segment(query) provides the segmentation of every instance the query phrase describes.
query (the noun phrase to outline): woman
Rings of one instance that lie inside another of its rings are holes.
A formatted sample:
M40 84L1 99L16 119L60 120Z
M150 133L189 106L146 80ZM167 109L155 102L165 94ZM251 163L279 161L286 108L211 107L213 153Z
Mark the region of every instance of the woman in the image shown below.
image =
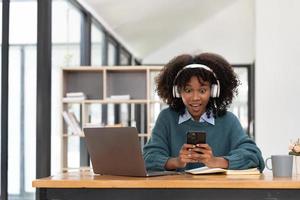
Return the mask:
M176 170L180 171L203 166L214 167L218 167L228 169L244 169L256 167L262 172L264 168L264 161L260 151L253 140L246 135L239 121L236 116L227 110L237 90L239 82L231 66L224 58L219 55L210 53L203 53L197 56L185 55L180 55L171 60L162 70L156 80L158 94L169 106L169 108L162 110L158 117L151 136L144 148L143 154L146 164L148 170ZM206 144L186 144L186 135L188 131L203 131L207 134Z

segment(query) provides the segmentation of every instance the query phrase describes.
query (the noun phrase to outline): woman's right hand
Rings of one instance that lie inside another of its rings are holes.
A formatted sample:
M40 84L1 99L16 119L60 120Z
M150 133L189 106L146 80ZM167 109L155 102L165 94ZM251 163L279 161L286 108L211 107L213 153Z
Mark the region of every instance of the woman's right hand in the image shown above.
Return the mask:
M198 161L194 159L193 158L193 154L195 154L195 152L191 149L195 148L195 145L191 144L184 144L181 149L179 153L178 160L178 168L183 168L185 167L187 163L197 163Z
M169 170L173 170L183 168L188 164L186 163L197 163L198 161L192 158L194 153L195 154L197 153L192 150L194 147L195 149L195 145L189 144L184 144L181 148L180 152L179 153L178 157L170 158L167 162L165 166L166 169Z

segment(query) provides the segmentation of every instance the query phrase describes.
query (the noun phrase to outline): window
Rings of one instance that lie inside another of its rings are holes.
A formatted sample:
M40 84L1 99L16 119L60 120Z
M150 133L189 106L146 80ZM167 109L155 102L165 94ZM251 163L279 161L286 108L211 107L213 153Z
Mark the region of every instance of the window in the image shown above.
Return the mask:
M98 66L103 65L103 58L104 40L104 34L102 30L98 27L96 23L92 23L91 32L91 65L94 66Z
M9 66L9 92L8 96L9 100L8 113L8 185L8 199L34 199L34 190L31 185L31 181L36 177L36 106L36 49L37 27L37 1L19 1L12 1L10 4L10 33ZM24 22L26 22L26 28L24 28Z
M108 42L108 66L112 66L117 65L117 46L116 42L111 39L109 39Z
M253 80L249 80L253 75L251 70L249 69L254 66L246 65L234 65L234 70L238 76L239 80L240 80L241 84L238 88L238 96L233 100L232 105L231 105L229 110L235 114L239 119L243 128L248 135L253 138L255 137L254 132L253 121L254 121L252 113L254 112L253 110L254 108L250 105L253 105L254 98L252 99L249 95L249 94L253 95L253 88L251 85L253 84Z
M79 10L67 1L59 1L57 0L52 3L52 75L52 86L51 109L52 109L51 124L51 173L61 172L61 144L62 140L61 135L61 109L61 101L62 95L61 89L62 85L61 80L61 67L72 66L80 66L80 42L81 20L81 14ZM70 146L79 146L79 140L72 140ZM71 161L71 162L75 163L79 162L77 157L69 156ZM78 154L70 152L73 156Z
M130 65L131 63L131 58L129 53L123 49L121 49L120 54L120 65Z
M0 33L0 47L2 47L2 0L0 0L0 30L1 28ZM2 96L2 68L0 71L0 93ZM1 121L2 116L1 107L3 106L0 106L0 130L3 130L1 129L1 125L2 119ZM2 48L0 48L0 63L2 63ZM1 148L1 131L0 133L0 150ZM0 98L0 105L2 105L2 98ZM1 155L0 157L0 165L1 163ZM0 189L0 193L1 195L1 191ZM2 64L1 65L2 67Z

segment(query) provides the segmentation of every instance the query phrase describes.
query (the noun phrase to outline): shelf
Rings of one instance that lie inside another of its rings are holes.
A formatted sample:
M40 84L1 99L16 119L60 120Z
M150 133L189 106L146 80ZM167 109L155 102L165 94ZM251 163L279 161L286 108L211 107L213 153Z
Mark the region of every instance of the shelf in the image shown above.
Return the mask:
M85 102L85 100L75 100L69 99L71 100L62 100L62 103L71 104L79 104L77 103L81 104Z
M80 135L76 134L63 134L63 137L85 137L84 134Z
M149 103L153 104L156 103L164 104L165 103L161 100L149 100Z
M107 103L118 104L124 103L129 104L144 104L148 103L148 100L139 99L121 100L95 100L90 99L88 100L63 100L62 102L66 104L84 104L109 104ZM157 101L153 102L155 101L149 103L163 103L161 102Z
M144 71L148 70L159 71L161 70L161 66L146 66L148 67L142 66L105 66L104 68L109 71Z
M63 170L63 172L77 171L84 172L92 171L92 168L88 166L83 166L81 167L70 167L61 169Z
M101 72L105 69L101 66L97 67L97 66L82 66L78 67L64 67L61 69L65 72L89 72L87 71L92 72Z
M162 66L79 66L77 67L66 67L62 68L62 111L73 112L79 122L81 127L121 127L132 126L137 128L141 149L150 137L152 129L158 114L165 104L161 101L155 93L154 80L161 70ZM62 118L62 170L86 170L79 165L89 165L86 158L87 154L84 147L84 134L71 134L70 130L76 130L68 127ZM67 93L83 93L86 99L64 99ZM77 160L81 160L77 168L70 168L67 166L77 166Z
M84 135L80 135L70 134L63 134L63 137L83 137L81 138L86 137ZM138 136L141 137L149 137L149 134L145 133L139 133Z
M115 100L84 100L83 103L90 104L97 103L102 104L106 104L110 103L117 104L125 103L132 104L132 103L137 104L146 104L148 101L147 100L139 99L122 100L117 100L117 99Z
M68 71L72 71L70 72L77 71L89 71L100 72L105 70L112 71L144 71L148 70L155 71L159 71L163 68L160 66L81 66L77 67L63 67L62 70L67 72Z

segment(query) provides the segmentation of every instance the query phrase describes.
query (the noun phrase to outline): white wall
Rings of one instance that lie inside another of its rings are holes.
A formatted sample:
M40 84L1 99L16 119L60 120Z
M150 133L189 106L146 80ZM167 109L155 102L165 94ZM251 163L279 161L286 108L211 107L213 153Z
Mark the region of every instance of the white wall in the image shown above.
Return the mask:
M300 138L300 108L298 104L300 100L300 14L300 0L238 0L233 4L185 34L148 56L143 60L143 64L163 63L167 62L171 58L181 53L190 53L196 51L210 51L220 53L232 63L252 63L255 59L256 65L255 79L256 91L256 140L258 145L261 149L265 158L273 154L287 154L289 141Z
M300 116L299 118L300 109L299 105L300 101L300 43L300 1L296 0L256 0L256 83L256 140L262 151L265 157L275 154L288 154L288 144L290 139L295 139L300 137Z
M167 62L173 57L182 53L191 53L204 51L208 51L218 53L222 55L232 63L252 63L254 60L254 25L254 0L237 0L217 13L213 13L211 17L206 20L199 23L198 26L182 35L175 40L174 40L143 59L143 64L162 64Z

